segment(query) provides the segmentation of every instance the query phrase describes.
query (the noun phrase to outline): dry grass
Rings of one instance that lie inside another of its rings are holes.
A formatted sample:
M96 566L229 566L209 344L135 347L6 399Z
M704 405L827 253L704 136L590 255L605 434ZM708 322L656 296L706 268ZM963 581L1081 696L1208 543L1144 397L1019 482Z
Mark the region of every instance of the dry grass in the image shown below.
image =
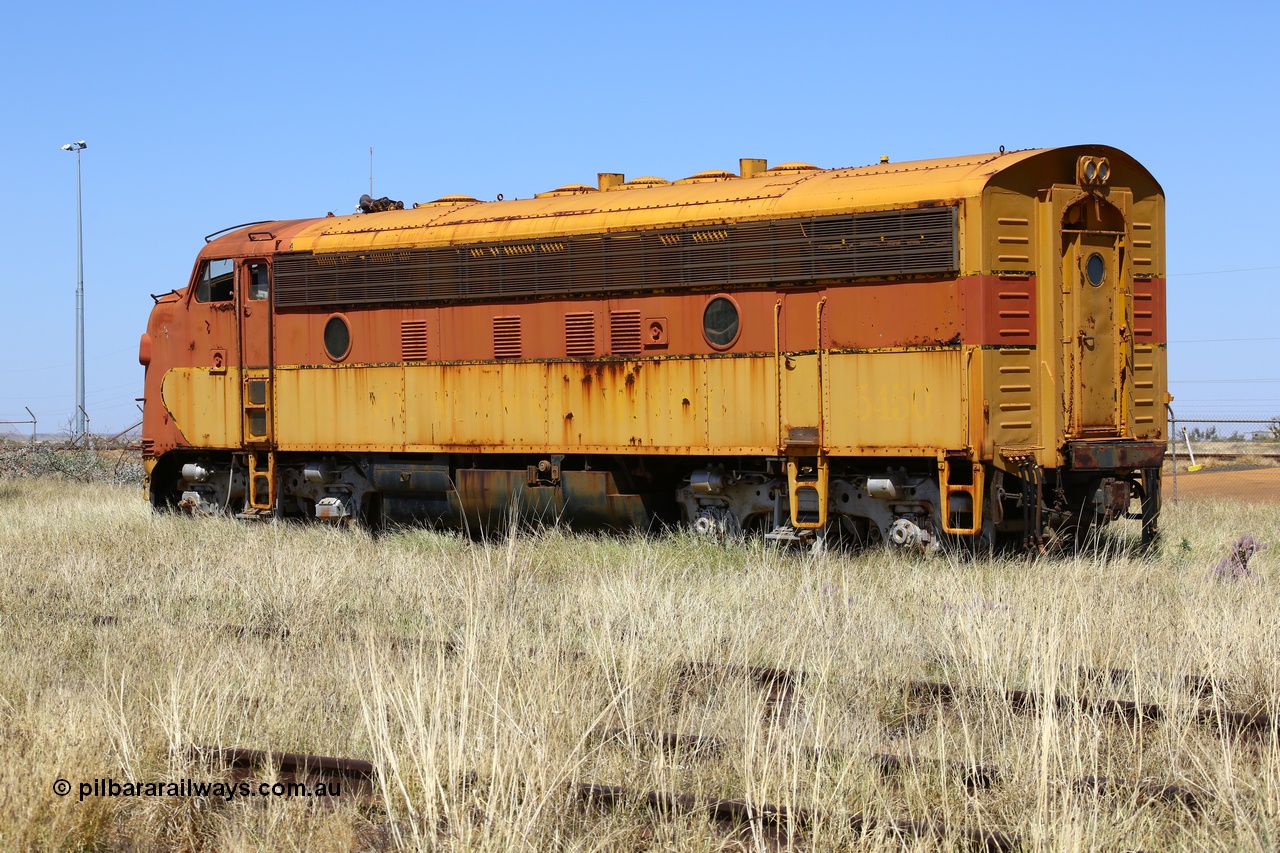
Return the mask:
M374 538L312 526L271 526L151 515L135 489L38 479L0 483L0 849L178 849L722 850L760 847L765 839L684 815L668 821L635 809L587 812L573 798L577 784L592 782L720 796L1010 831L1036 848L1266 850L1280 845L1280 750L1275 737L1224 739L1195 717L1198 702L1181 684L1184 674L1213 675L1231 708L1280 712L1280 631L1276 620L1280 518L1263 508L1209 502L1169 507L1160 553L1145 561L1129 553L1135 530L1118 530L1087 555L1059 560L907 558L884 552L813 557L748 543L722 546L678 536L595 538L550 531L487 544L420 530ZM377 803L318 807L299 799L77 798L78 782L107 777L153 781L211 777L186 756L190 744L218 744L372 759L381 770ZM989 696L1006 686L1161 703L1168 718L1138 727L1079 711L1018 712ZM681 682L679 665L690 660L786 667L808 672L794 703L773 707L753 684L730 671ZM885 780L867 759L879 752L1000 766L1002 782L974 793L931 765ZM1084 774L1194 786L1211 796L1201 814L1129 791L1095 797L1072 786ZM600 733L616 727L710 735L730 744L713 756L666 755L637 738L606 741ZM842 822L821 821L791 838L806 849L944 847L877 834L857 841ZM946 709L905 700L903 685L914 677L943 679L978 691ZM1212 569L1245 532L1274 545L1253 558L1245 580L1221 581ZM1130 669L1128 682L1111 686L1089 670ZM50 787L60 777L72 782L72 795L56 797Z

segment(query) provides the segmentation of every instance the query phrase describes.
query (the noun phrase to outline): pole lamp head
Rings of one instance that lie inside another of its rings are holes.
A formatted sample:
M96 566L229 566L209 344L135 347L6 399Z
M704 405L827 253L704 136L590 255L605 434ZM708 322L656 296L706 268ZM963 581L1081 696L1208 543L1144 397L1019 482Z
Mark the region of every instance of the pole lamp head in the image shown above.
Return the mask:
M87 148L87 143L83 140L73 142L61 146L61 150L68 151L73 151L77 152L86 148Z

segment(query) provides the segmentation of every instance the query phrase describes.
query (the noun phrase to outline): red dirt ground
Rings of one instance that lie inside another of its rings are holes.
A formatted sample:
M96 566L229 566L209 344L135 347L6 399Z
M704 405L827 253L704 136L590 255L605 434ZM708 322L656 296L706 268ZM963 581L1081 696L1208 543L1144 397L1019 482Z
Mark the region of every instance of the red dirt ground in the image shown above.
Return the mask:
M1191 473L1179 469L1177 475L1177 495L1179 499L1229 498L1250 501L1260 501L1280 503L1280 467L1251 467L1247 468L1209 468ZM1172 475L1165 473L1163 480L1165 500L1171 499L1174 492Z

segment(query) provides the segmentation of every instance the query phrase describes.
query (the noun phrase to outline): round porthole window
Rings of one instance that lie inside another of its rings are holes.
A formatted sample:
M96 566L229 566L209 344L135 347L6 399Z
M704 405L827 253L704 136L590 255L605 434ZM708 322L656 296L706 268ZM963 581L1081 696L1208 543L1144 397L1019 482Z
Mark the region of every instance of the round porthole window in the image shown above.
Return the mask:
M342 361L349 353L351 340L349 326L344 316L334 315L328 319L324 328L323 339L326 352L333 361Z
M1088 258L1086 262L1085 269L1086 275L1090 284L1095 287L1099 286L1103 283L1105 276L1105 262L1102 256L1097 253L1093 253Z
M740 317L737 304L731 297L720 295L710 300L704 309L703 322L704 337L713 348L719 350L727 349L735 343L740 333Z

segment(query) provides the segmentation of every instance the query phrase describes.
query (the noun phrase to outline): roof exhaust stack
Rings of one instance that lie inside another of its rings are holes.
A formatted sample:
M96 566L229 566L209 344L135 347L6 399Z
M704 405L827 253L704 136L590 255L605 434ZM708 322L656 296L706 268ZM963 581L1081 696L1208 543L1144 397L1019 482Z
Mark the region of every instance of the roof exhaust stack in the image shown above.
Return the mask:
M625 175L621 173L606 173L602 172L597 174L598 180L598 190L603 191L618 187L625 183Z
M404 210L404 205L402 201L394 200L384 196L378 199L373 199L369 194L363 194L360 198L357 207L357 212L362 213L374 213L395 210Z
M741 178L750 178L767 171L768 167L767 159L744 158L739 159Z

